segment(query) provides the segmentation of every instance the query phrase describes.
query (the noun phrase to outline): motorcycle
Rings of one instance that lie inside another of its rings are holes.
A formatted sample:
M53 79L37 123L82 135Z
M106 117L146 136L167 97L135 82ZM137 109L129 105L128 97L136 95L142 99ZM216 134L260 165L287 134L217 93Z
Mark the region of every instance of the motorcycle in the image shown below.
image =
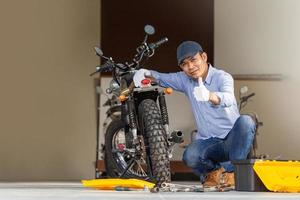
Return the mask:
M113 77L109 87L106 91L110 96L103 106L109 106L104 124L105 138L104 157L106 172L111 177L118 177L137 178L155 182L158 187L164 182L170 182L170 159L172 156L172 151L174 144L183 142L183 133L180 131L169 132L169 122L165 94L172 94L172 88L160 88L155 81L148 79L141 80L143 87L134 87L133 78L135 71L143 67L143 62L153 56L156 48L169 41L166 37L156 42L151 43L147 43L148 37L154 34L155 30L151 25L144 26L145 35L144 40L136 49L136 53L131 62L121 63L117 63L110 57L104 56L102 51L99 47L95 47L96 54L105 60L104 64L97 67L95 72L91 74L106 72L111 72Z

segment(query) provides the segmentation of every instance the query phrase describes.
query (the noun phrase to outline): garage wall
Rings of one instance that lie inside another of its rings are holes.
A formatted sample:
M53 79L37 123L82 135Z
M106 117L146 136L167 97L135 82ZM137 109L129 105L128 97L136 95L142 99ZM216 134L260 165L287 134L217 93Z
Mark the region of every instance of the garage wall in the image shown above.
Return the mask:
M77 180L94 177L94 169L96 133L96 117L94 83L89 74L99 62L92 49L94 45L99 44L100 36L100 0L0 0L0 22L1 26L0 41L0 89L1 93L0 106L0 133L1 137L0 154L0 181L73 180Z
M300 122L299 118L300 106L298 102L300 95L298 86L300 81L299 75L300 71L299 49L300 43L300 28L299 24L300 12L300 2L296 0L288 0L284 1L280 0L215 0L215 64L232 73L242 74L255 73L280 73L283 77L283 81L235 81L236 91L243 85L248 85L249 89L257 94L256 95L245 111L256 111L265 125L260 130L260 135L258 140L259 152L269 154L272 158L277 157L284 159L300 159L299 152L300 148L298 142L300 138L299 132L300 128Z

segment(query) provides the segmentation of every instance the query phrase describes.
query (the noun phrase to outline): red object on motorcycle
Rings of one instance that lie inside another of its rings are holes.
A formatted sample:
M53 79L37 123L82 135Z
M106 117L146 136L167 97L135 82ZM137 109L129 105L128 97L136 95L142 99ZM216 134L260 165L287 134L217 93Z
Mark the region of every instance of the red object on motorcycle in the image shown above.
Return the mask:
M149 79L144 79L140 82L144 85L147 85L151 83L151 80Z
M124 150L125 148L125 144L120 143L120 144L117 145L119 150Z

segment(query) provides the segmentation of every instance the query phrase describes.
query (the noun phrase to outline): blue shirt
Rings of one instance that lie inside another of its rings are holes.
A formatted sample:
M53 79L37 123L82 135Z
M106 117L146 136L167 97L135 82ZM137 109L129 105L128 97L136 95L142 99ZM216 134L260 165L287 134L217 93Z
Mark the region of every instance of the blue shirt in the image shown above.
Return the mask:
M177 91L183 92L188 98L191 103L192 109L195 119L197 126L198 133L197 134L196 139L207 139L213 137L221 138L225 138L232 128L235 122L240 115L237 106L236 100L234 94L234 84L232 76L228 73L222 70L219 70L210 65L209 64L208 74L204 82L205 87L211 92L215 93L220 99L220 105L215 105L210 102L197 102L193 94L194 87L198 86L198 81L186 75L183 71L175 73L160 73L156 71L151 70L152 75L159 83L163 87L170 87Z

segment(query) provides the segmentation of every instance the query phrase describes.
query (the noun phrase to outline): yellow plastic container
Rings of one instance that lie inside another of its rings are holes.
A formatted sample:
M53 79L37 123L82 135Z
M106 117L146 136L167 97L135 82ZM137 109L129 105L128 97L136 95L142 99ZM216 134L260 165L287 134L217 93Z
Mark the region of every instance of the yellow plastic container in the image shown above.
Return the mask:
M145 187L149 189L153 188L155 185L156 184L147 181L136 179L123 179L116 178L112 179L101 179L83 180L81 181L84 186L86 187L90 187L103 190L114 190L117 188L139 189L144 189Z
M258 176L266 187L267 188L271 191L278 192L300 192L300 162L298 161L277 161L263 160L259 160L255 162L253 167Z

